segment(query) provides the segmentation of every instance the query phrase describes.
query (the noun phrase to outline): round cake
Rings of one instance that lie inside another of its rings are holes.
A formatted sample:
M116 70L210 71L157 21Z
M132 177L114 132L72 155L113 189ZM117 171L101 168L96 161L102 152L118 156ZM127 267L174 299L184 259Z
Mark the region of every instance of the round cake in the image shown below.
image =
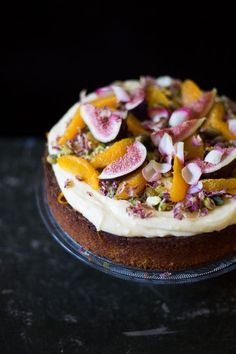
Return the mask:
M44 164L45 179L48 202L55 219L65 232L82 246L96 254L118 263L145 269L166 270L174 270L183 269L215 261L233 253L236 249L236 104L225 96L220 96L215 89L204 91L191 80L182 81L168 76L158 77L142 77L138 80L117 81L88 95L82 90L79 100L49 132Z

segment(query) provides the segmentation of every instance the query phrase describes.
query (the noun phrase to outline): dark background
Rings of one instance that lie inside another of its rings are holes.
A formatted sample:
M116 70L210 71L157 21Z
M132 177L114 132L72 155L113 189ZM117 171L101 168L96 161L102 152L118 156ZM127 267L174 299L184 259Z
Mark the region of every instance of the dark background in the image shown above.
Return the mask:
M107 2L77 2L76 6L69 2L59 1L48 1L46 5L40 2L29 5L21 2L17 5L9 2L8 8L1 12L1 95L1 118L0 133L10 135L40 135L45 133L77 99L81 88L92 89L106 84L115 79L135 78L145 74L156 76L166 74L181 78L193 78L204 88L218 87L219 91L236 98L235 78L236 74L235 61L235 36L234 11L225 5L220 7L216 5L208 11L205 5L197 4L182 4L182 8L173 8L172 3L167 3L165 9L157 2Z

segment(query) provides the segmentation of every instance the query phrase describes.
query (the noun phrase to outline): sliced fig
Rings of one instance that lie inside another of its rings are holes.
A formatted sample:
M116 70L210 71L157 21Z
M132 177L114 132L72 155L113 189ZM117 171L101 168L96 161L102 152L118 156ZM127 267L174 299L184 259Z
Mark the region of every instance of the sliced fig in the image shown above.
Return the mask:
M207 178L221 178L228 177L233 174L232 173L233 170L236 166L236 148L228 148L224 149L224 152L219 163L215 164L204 161L203 164L202 169L204 174L207 174Z
M127 147L126 154L122 157L114 161L110 164L104 169L103 170L99 177L99 179L111 179L119 177L127 174L135 170L142 165L146 158L147 152L145 146L141 143L137 141L134 142L134 143Z
M205 117L208 113L212 107L213 103L214 103L214 99L216 95L216 91L214 88L214 90L203 93L198 100L197 100L190 105L188 106L192 111L193 118L197 119L198 118Z
M144 101L145 95L143 88L140 87L135 90L134 91L130 96L129 102L125 103L125 108L128 110L132 110L138 106Z
M152 141L155 146L158 146L162 137L165 133L169 134L172 138L174 143L179 141L183 141L184 140L191 135L202 125L205 120L205 118L200 118L202 119L195 119L186 121L174 127L161 129L161 130L153 132L151 136Z
M118 112L114 112L107 108L99 109L90 104L83 104L80 109L80 113L84 121L87 125L95 139L101 142L106 143L114 140L117 136L120 130L122 119Z

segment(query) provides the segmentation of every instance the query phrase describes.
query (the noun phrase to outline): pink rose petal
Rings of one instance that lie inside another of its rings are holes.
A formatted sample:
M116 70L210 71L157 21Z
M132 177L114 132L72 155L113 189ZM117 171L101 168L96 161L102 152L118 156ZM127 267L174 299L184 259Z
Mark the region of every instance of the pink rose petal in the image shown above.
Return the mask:
M128 110L132 110L133 109L143 102L145 94L144 95L144 90L141 88L137 88L133 93L129 101L125 104L125 108Z
M173 112L171 116L169 121L169 125L173 127L183 123L184 122L191 119L192 114L190 109L186 107L184 107L179 109L178 109Z
M149 109L148 113L154 123L158 123L160 120L164 118L167 119L169 118L169 111L166 109L162 107L157 107Z
M214 165L216 165L220 162L223 155L223 152L219 150L211 150L206 156L204 160L204 161Z
M119 103L120 102L129 102L130 100L130 98L127 92L120 86L116 85L112 85L111 87Z
M182 176L187 184L193 185L197 183L198 182L200 177L202 173L201 169L198 165L197 163L188 163L182 170Z
M201 146L202 144L202 137L201 139L200 135L193 135L191 141L194 147L195 146Z
M158 180L163 172L164 173L165 173L171 170L171 164L165 163L159 163L153 160L151 160L148 164L148 165L143 168L142 172L143 176L148 182L152 182Z
M99 96L102 96L107 95L112 93L112 89L111 86L107 86L103 87L96 89L95 93Z
M194 184L189 187L188 192L190 194L194 194L199 192L203 189L203 185L201 181L197 182L199 183Z
M231 132L235 135L236 135L236 119L231 119L229 120L228 121L228 126Z
M168 133L164 133L164 134L160 140L160 142L158 148L161 155L165 157L166 156L172 156L174 152L174 148L172 138Z
M176 142L174 146L176 155L183 163L184 161L184 143L182 142Z

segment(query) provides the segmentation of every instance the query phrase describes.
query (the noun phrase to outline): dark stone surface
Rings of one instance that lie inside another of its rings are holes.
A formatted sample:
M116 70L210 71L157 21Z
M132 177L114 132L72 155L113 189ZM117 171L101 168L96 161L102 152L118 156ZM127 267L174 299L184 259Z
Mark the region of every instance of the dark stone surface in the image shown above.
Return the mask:
M2 354L11 353L84 353L101 354L198 353L236 353L235 327L236 323L236 271L211 280L187 285L167 286L145 286L113 278L90 268L80 263L62 249L51 237L40 220L35 201L34 190L35 178L37 174L43 147L42 140L24 139L0 140L1 163L0 168L0 236L0 350ZM134 331L154 329L152 335L138 335Z

